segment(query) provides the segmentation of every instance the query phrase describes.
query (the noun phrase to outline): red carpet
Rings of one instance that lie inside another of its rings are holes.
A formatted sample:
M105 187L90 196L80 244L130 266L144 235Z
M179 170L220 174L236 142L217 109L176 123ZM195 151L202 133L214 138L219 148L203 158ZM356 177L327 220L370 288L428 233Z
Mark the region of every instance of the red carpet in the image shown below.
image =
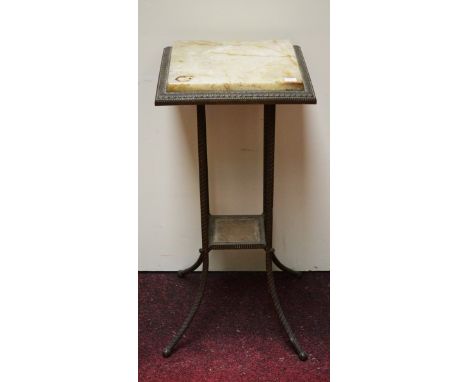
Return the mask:
M275 272L276 286L287 318L304 350L309 353L309 360L303 362L299 360L289 344L285 333L277 317L271 298L268 293L265 272L214 272L209 274L203 301L192 323L170 358L163 358L162 350L183 321L191 305L199 279L199 273L193 273L180 280L175 273L141 272L139 276L139 382L174 381L329 381L329 272L306 272L299 280L283 272Z

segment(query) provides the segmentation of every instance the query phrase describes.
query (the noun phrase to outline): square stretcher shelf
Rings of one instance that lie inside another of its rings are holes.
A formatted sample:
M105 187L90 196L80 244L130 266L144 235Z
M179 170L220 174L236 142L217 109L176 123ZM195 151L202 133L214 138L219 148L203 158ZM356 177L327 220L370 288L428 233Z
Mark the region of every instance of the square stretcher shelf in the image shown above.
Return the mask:
M211 215L209 222L209 247L212 249L241 249L266 248L264 221L262 215Z

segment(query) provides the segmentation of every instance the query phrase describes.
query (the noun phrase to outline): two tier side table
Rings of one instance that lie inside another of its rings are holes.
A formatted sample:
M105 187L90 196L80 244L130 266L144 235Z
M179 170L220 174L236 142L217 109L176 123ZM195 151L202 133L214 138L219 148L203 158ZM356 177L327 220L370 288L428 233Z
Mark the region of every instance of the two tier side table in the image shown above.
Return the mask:
M273 262L280 269L298 277L302 274L293 270L281 263L275 253L272 234L273 218L275 129L276 104L316 104L316 98L301 49L285 40L268 40L264 41L179 41L164 49L163 53L155 99L155 106L174 105L195 105L197 109L198 146L202 244L198 258L193 265L178 272L179 278L203 265L200 283L190 310L178 331L163 351L164 357L169 357L190 324L202 300L208 274L210 251L220 249L264 249L266 256L267 285L276 311L294 349L300 359L304 361L309 357L299 343L284 314L276 291L272 267ZM264 110L263 187L263 211L261 215L210 215L209 199L206 124L206 106L220 104L261 104Z

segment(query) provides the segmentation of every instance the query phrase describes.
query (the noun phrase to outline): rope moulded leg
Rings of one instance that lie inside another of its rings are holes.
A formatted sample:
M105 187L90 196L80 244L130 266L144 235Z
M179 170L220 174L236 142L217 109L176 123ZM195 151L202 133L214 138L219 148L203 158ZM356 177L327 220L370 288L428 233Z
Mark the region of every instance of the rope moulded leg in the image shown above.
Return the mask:
M268 287L269 291L274 303L275 309L278 315L282 325L286 332L292 345L300 360L304 361L308 359L308 354L302 349L289 324L285 316L283 311L277 294L273 275L272 266L273 252L270 250L266 250L266 267Z
M299 278L302 276L302 272L296 271L284 265L277 257L274 249L271 250L272 254L272 260L275 265L280 269L295 276L295 277Z
M203 260L203 250L201 249L199 250L200 254L198 258L194 264L186 269L180 270L177 273L178 277L182 278L187 274L194 271L202 264Z
M209 227L209 198L208 175L207 149L206 126L206 114L205 105L197 105L197 126L198 146L199 168L200 201L201 213L202 248L200 251L200 256L194 265L178 272L179 277L183 277L185 274L195 270L203 262L203 267L201 275L200 282L195 298L187 317L178 331L163 351L163 357L169 357L172 353L174 348L185 332L190 324L201 302L206 284L209 265L208 231Z
M163 353L163 357L169 357L173 352L174 347L175 347L189 326L194 316L200 305L203 296L206 283L209 265L209 250L203 250L202 252L203 270L202 270L200 282L195 299L192 305L188 315L176 334L172 339L170 343L164 348Z

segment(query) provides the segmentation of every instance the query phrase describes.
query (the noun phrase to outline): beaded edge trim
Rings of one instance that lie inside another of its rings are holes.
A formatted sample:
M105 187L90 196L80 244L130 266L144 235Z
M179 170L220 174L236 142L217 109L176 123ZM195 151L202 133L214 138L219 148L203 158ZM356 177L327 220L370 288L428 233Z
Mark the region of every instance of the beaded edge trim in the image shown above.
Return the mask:
M166 47L163 52L158 81L155 99L155 106L166 105L181 105L204 104L244 104L248 103L257 104L315 104L317 103L315 94L300 46L294 45L294 48L303 80L304 87L303 91L231 91L176 93L177 92L167 92L166 89L169 70L172 47Z

